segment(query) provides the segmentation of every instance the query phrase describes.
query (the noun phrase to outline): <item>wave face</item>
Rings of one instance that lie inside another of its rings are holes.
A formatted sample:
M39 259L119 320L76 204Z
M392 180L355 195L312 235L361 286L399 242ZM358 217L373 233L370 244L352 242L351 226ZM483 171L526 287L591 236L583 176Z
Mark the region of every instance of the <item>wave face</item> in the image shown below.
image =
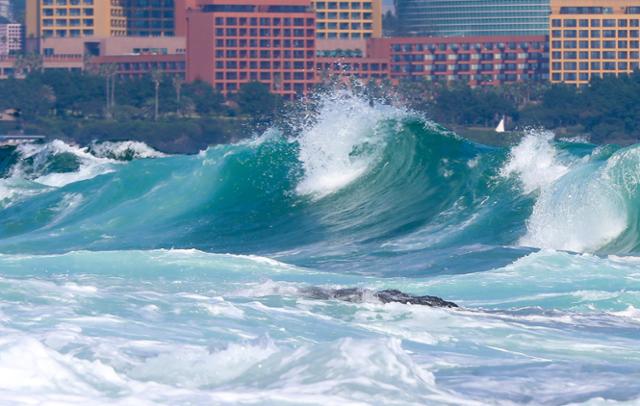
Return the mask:
M640 147L597 147L583 142L556 141L545 131L530 131L510 150L472 143L403 108L374 104L344 91L321 97L317 110L284 132L275 128L250 141L211 148L194 156L165 156L140 143L103 143L81 148L60 141L0 149L0 330L1 402L20 404L26 396L37 400L64 399L64 403L193 404L382 404L591 403L640 400L640 346L639 223ZM415 294L437 295L460 304L464 310L437 309L368 300L352 303L311 299L302 293L314 286L396 289Z

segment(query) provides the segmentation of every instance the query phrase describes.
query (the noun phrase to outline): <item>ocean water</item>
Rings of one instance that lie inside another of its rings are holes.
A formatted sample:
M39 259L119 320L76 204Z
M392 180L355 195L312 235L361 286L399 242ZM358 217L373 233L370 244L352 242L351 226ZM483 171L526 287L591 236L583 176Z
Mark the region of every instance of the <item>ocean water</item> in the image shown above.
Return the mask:
M597 147L580 140L555 141L549 132L530 131L512 148L497 148L475 144L404 108L373 104L343 91L322 98L319 110L289 134L276 129L239 144L213 147L194 156L165 156L140 143L111 143L81 148L58 141L0 150L0 405L194 405L198 404L349 405L393 405L640 404L640 147ZM417 295L436 295L461 306L458 310L379 302L370 294L360 303L315 299L306 294L308 287L394 289Z

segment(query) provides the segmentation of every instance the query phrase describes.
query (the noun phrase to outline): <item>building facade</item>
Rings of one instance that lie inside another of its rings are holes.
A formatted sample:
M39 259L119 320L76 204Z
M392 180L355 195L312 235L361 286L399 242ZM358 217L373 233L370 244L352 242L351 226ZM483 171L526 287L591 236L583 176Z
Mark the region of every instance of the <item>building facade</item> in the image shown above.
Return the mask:
M138 55L123 55L101 56L93 58L89 61L89 66L114 65L117 67L117 74L120 79L132 79L141 78L150 74L155 71L161 72L164 76L184 79L186 70L185 65L185 54L140 54Z
M328 39L355 40L382 37L382 0L312 0L312 4L317 14L317 27L316 34L319 39Z
M268 84L272 92L288 97L309 92L315 83L315 33L316 19L309 0L253 0L249 6L245 0L211 0L187 12L187 81L200 79L208 82L223 93L236 92L243 83L258 81Z
M175 34L174 22L175 18L174 0L26 0L26 32L27 38L47 38L88 37L92 36L103 37L130 36L171 36Z
M499 36L522 35L546 35L548 30L549 0L395 0L396 12L399 20L399 24L406 35L441 36Z
M127 36L175 36L175 4L174 0L120 0L126 17L127 31Z
M552 13L550 17L550 47L551 81L570 83L579 85L588 83L591 79L607 76L615 76L632 72L640 67L640 3L626 0L608 1L586 1L564 0L562 1L552 1Z
M94 57L100 56L141 55L161 55L180 54L184 55L186 51L186 42L184 37L116 37L98 38L92 37L90 38L48 38L42 39L40 43L42 55L46 57L55 56L61 57L65 56Z
M473 86L494 85L525 81L547 81L549 76L549 57L547 36L497 36L495 37L456 37L450 38L420 37L372 39L368 43L368 57L388 59L390 67L390 76L392 80L419 78L428 80L461 81Z
M80 56L44 56L42 59L42 70L47 71L57 70L72 71L82 71L85 66L85 60ZM17 62L20 57L15 55L3 56L0 55L0 80L12 77L20 79L24 78L24 76L16 67Z
M18 53L22 50L22 24L11 24L0 24L0 55L8 55Z
M10 21L14 20L13 19L13 14L10 0L0 0L0 18L4 18Z

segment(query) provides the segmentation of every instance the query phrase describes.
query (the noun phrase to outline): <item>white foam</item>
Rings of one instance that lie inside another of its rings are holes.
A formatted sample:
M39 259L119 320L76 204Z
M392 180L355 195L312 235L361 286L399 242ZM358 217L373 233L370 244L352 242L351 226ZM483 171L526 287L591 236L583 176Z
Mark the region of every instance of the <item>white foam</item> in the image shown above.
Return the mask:
M58 188L73 183L90 179L114 171L122 159L141 158L155 158L164 157L165 155L140 142L129 141L121 142L107 142L84 147L68 144L60 140L54 140L45 144L22 144L17 147L16 152L20 155L20 159L11 169L9 178L0 180L0 201L4 206L22 197L34 195L45 191L50 187ZM47 164L54 155L67 154L74 156L79 166L77 170L69 172L53 172L47 173ZM39 184L39 188L34 186Z
M110 159L97 157L89 153L87 149L68 144L60 140L54 140L46 144L24 144L19 146L16 151L21 155L21 159L12 169L11 177L15 178L30 179L40 184L52 187L60 187L80 181L90 179L103 174L113 171L116 161ZM42 171L46 169L47 162L53 156L60 154L69 154L74 156L78 160L79 166L77 171L61 173L49 173L42 174ZM25 161L28 157L31 161L30 168L26 167Z
M611 314L616 316L625 318L630 319L637 322L640 322L640 309L637 308L631 305L629 305L625 310L616 312L611 312Z
M346 91L337 91L321 100L320 110L315 122L309 123L299 138L299 159L303 165L304 177L295 189L299 194L322 197L337 191L362 176L379 158L384 148L384 137L376 130L381 121L403 116L407 113L395 107L376 105L372 106L366 101Z
M525 193L529 193L540 190L552 184L558 179L567 173L569 168L558 159L558 152L551 143L554 137L553 133L545 131L536 131L527 133L518 145L512 148L508 161L501 171L502 176L508 177L513 175L517 175L522 184Z
M207 311L211 315L215 317L220 317L236 319L240 319L244 318L244 311L238 307L226 301L221 297L212 298L210 302L204 303L199 303L199 305Z
M86 396L97 396L101 393L94 387L98 385L102 388L119 388L124 382L112 368L98 361L85 361L68 355L62 354L44 345L34 338L19 336L0 337L0 392L9 393L28 393L30 398L37 399L47 393L68 394L74 394Z
M123 141L119 142L108 142L94 143L90 146L90 150L93 155L100 158L118 159L116 160L135 158L158 158L165 157L166 155L150 147L146 143L135 141Z
M169 353L163 354L147 360L142 364L134 368L129 374L133 378L144 381L153 381L182 387L193 388L216 386L232 380L236 378L277 352L277 348L271 340L267 339L257 343L242 344L233 343L221 350L211 352L199 347L188 347L175 349Z

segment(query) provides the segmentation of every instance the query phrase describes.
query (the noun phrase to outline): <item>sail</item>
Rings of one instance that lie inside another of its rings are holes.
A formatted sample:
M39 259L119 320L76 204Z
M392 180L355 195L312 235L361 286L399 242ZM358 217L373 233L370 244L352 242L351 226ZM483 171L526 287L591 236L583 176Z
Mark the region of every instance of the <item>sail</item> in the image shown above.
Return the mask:
M498 125L495 130L496 132L501 133L505 132L505 121L504 116L500 121Z

